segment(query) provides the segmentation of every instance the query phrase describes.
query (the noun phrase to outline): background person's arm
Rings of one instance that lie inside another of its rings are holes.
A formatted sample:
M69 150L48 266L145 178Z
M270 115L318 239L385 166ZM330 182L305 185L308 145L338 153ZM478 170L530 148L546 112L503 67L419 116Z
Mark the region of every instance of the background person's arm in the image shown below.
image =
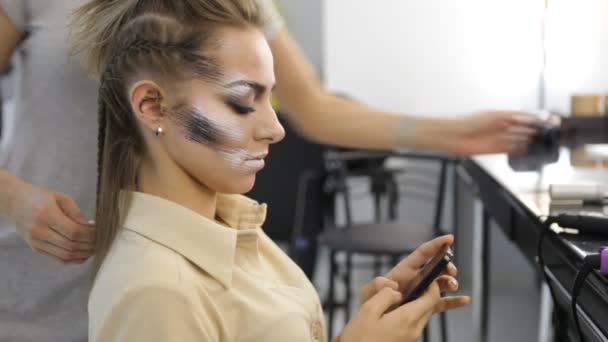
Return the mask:
M17 28L7 15L5 13L1 6L0 9L0 74L7 69L10 59L13 53L16 49L23 36L23 32L19 32Z
M17 231L27 244L35 251L40 254L45 255L63 264L79 264L88 259L94 252L95 231L93 222L87 220L73 200L68 195L56 192L30 184L16 177L0 167L0 217L5 217L16 224Z
M3 8L0 5L0 75L7 68L12 55L16 49L22 37L22 33L19 32L17 28L6 14ZM0 168L0 216L8 216L8 210L9 196L15 190L18 180L17 178Z
M0 168L0 217L5 217L14 222L20 235L32 249L41 254L46 255L62 263L68 264L84 262L93 252L95 236L95 231L70 197L66 195L32 185ZM23 36L17 27L7 15L4 9L0 6L0 74L6 69L13 53L16 49Z
M21 183L19 179L6 171L0 167L0 217L5 217L9 216L11 199L11 194L15 193L18 188L20 183Z
M384 148L411 147L446 151L464 154L483 153L512 152L524 149L535 131L531 126L536 122L534 118L522 112L484 112L459 118L421 117L385 112L357 102L330 94L321 83L311 65L287 30L284 28L269 41L275 60L275 72L277 80L277 93L283 107L290 116L291 121L307 137L324 143L363 148Z

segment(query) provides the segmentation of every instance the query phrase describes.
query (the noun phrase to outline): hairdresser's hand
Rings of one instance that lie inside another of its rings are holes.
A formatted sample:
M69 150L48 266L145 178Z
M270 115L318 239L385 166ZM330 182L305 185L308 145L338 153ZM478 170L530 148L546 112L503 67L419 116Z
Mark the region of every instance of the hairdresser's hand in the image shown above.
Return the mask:
M430 319L441 299L440 288L437 281L434 281L423 295L416 300L403 305L387 313L388 309L401 301L402 293L386 286L363 304L353 318L346 326L336 341L343 342L373 342L377 341L390 342L416 342Z
M454 125L454 141L450 142L455 152L461 154L500 153L520 153L525 152L535 133L540 120L537 116L523 112L499 111L493 111L489 112L483 112L467 116L460 119L458 124Z
M385 287L389 287L402 293L406 292L418 278L418 271L423 264L430 258L436 254L445 244L452 245L454 240L453 235L446 235L434 239L421 245L412 253L400 262L390 271L385 276L376 278L363 287L360 294L360 305L362 305ZM454 264L450 263L447 268L437 280L441 292L453 292L458 290L458 283L455 278L457 275L458 271ZM440 312L460 307L467 304L471 299L466 296L449 296L441 298L433 312Z
M64 264L75 264L83 262L92 255L95 236L95 230L93 221L88 221L71 198L64 194L54 192L25 183L21 183L10 199L8 214L9 218L16 223L18 232L31 248L37 252L48 256Z

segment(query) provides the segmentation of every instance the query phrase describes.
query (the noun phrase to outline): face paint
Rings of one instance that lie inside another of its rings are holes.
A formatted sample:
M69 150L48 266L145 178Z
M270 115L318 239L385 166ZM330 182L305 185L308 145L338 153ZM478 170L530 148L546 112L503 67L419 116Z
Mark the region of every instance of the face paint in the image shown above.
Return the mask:
M237 128L236 125L232 125L212 119L212 115L210 115L203 110L197 107L182 105L173 110L170 114L170 119L178 126L182 127L187 139L200 144L210 145L218 145L230 140L241 140L244 134L241 129Z
M182 128L184 134L187 139L200 144L205 145L217 151L228 164L233 168L245 170L256 170L261 169L264 165L264 161L259 158L259 155L255 155L244 148L238 148L226 146L232 141L239 141L243 139L243 132L238 129L211 119L212 117L199 108L182 105L173 110L170 115L171 120L178 126Z
M259 165L260 161L254 158L254 157L250 152L245 149L241 148L220 148L218 151L224 160L226 160L233 168L242 169L256 169ZM261 165L263 168L263 160Z
M202 144L209 145L216 145L222 137L222 129L215 123L203 112L197 108L184 105L179 106L170 113L170 118L175 124L183 129L184 133L189 140Z

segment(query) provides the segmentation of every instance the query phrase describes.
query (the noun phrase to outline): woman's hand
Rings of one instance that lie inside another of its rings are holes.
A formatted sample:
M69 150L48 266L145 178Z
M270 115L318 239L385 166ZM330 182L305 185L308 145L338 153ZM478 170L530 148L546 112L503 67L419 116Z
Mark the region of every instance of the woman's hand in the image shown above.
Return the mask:
M397 265L384 277L375 278L362 289L360 297L361 306L359 311L347 325L338 339L342 342L359 341L417 341L422 331L434 313L448 310L466 305L471 299L466 296L440 297L442 292L458 290L458 284L454 278L457 273L456 267L450 263L446 271L432 283L424 294L418 299L408 303L388 313L385 312L394 305L400 303L403 293L417 280L419 268L441 249L444 244L453 244L453 235L447 235L435 239L424 244Z
M454 240L453 235L446 235L434 239L421 245L412 253L400 262L390 271L383 277L377 277L362 288L360 295L360 306L385 287L390 287L402 293L406 292L418 278L418 271L423 264L437 253L445 244L452 245ZM457 291L458 283L455 278L459 270L451 263L437 280L442 292L450 292ZM469 298L465 296L451 296L442 298L435 311L439 312L462 306L468 304Z
M353 318L346 326L338 338L338 342L372 342L376 341L391 342L416 342L441 301L441 291L437 280L432 283L424 294L416 300L405 304L387 313L388 309L401 302L402 293L386 286L363 304Z
M29 246L38 253L46 255L64 264L73 264L82 263L92 255L95 237L95 230L93 222L86 219L72 199L65 194L57 193L25 183L20 183L12 197L9 203L8 218L15 222L19 233Z
M535 133L539 124L540 119L534 115L522 112L502 111L492 111L490 112L483 112L467 116L460 119L458 124L454 125L455 141L452 141L453 151L460 154L503 153L518 153L525 152Z

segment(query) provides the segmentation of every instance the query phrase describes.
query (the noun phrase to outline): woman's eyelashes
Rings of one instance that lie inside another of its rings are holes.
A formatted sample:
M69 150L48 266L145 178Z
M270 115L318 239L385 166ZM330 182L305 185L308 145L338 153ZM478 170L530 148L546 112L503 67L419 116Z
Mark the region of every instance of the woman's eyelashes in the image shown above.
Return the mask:
M254 108L250 106L239 103L239 101L229 100L228 99L227 104L237 113L243 115L249 114L255 111L255 108Z
M224 95L224 99L226 103L232 110L238 114L243 115L250 114L256 110L253 106L257 100L257 96L249 89L246 91L232 91Z

